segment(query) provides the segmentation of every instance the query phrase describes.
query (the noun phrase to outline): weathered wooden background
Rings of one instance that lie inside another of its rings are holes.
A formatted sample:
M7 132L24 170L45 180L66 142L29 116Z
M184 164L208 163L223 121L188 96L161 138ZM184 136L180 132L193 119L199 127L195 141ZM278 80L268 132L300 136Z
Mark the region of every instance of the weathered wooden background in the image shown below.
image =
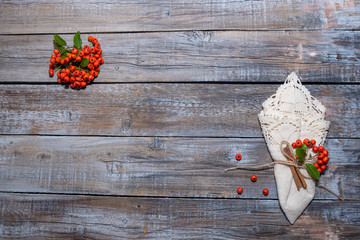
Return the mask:
M0 2L0 238L5 239L209 239L269 238L278 239L354 239L360 236L360 62L360 2L356 0L333 0L293 1L277 0L243 1L216 0L212 1L127 1L39 1L17 0ZM257 119L263 101L273 94L291 71L295 71L314 96L327 107L327 119L332 122L325 146L332 152L329 167L320 182L343 196L346 201L340 202L323 189L317 189L316 197L294 225L290 225L280 209L272 170L258 171L258 181L252 184L249 179L253 173L245 171L224 173L223 169L240 164L233 158L237 152L243 155L242 164L261 164L271 161ZM86 37L90 34L98 38L103 48L105 63L98 79L84 90L74 91L56 83L56 79L48 77L47 72L54 33L58 33L69 42L78 29ZM268 197L263 196L261 190L266 187L271 191ZM240 185L245 189L241 197L235 192Z

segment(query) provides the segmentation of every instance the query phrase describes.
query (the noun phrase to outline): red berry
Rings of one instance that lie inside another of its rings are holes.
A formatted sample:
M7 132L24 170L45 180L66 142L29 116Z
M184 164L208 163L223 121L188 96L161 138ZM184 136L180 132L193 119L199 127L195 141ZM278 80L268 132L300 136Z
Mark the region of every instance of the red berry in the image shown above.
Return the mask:
M72 51L73 54L77 54L78 50L77 48L73 48Z
M54 69L49 69L49 74L51 78L54 74Z
M301 147L302 143L302 142L299 138L296 142L296 147Z
M317 153L318 151L318 149L315 145L312 149L314 153Z
M317 163L312 164L317 168L319 168L319 164Z
M326 156L321 160L325 163L323 164L327 164L329 160L330 159Z
M59 54L61 52L57 49L53 49L55 50L53 51L55 54Z
M326 165L322 165L320 168L322 169L320 170L325 170L326 169Z
M305 138L307 139L304 139L303 143L308 146L310 146L311 143L309 139Z
M318 155L318 159L323 159L324 157L324 155L321 151Z
M319 146L318 149L319 153L320 152L324 151L324 147L323 146Z
M315 140L311 140L311 144L314 145L316 144L316 141Z
M317 170L320 174L322 172L321 168L317 168Z
M240 194L243 192L243 188L240 187L237 189L237 193Z
M88 39L89 42L92 42L93 38L92 36L89 36Z
M256 182L257 180L257 176L256 175L252 175L251 177L251 181Z
M267 196L269 194L269 190L265 188L264 190L263 188L263 195Z
M235 158L237 159L235 160L241 160L242 156L241 154L236 154Z
M296 143L294 141L292 144L293 149L294 148L296 148Z
M322 153L323 153L324 156L328 156L328 151L324 149Z
M316 162L320 165L323 165L325 163L321 160L319 160Z

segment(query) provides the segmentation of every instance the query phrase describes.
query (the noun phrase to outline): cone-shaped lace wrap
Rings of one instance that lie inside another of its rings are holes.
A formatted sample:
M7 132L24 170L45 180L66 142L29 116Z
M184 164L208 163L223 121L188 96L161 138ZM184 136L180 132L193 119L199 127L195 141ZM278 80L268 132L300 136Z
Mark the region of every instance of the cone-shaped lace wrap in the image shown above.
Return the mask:
M291 73L288 77L284 84L279 87L275 95L272 96L263 103L263 109L258 116L264 137L273 160L282 160L286 161L286 159L280 150L280 143L284 140L289 142L290 144L298 139L302 140L307 138L316 140L317 145L322 145L326 137L329 126L329 122L324 120L325 114L325 107L320 102L310 95L310 93L301 83L295 73ZM274 171L280 205L288 220L293 224L312 200L315 194L315 184L305 169L299 169L303 175L307 184L307 188L298 190L296 186L289 166L281 164L275 164Z

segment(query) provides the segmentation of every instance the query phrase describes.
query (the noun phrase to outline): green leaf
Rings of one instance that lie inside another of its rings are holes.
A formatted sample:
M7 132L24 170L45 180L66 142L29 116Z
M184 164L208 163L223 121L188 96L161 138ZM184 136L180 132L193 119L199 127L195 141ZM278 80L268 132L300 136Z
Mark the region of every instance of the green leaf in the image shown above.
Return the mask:
M320 173L319 173L314 165L309 163L306 163L306 168L309 173L314 179L319 180L320 176Z
M81 49L82 45L82 41L80 36L80 32L78 31L74 36L73 40L74 44L74 47L78 49Z
M80 65L80 67L84 68L88 66L87 65L89 64L89 59L85 58L82 58Z
M300 163L304 163L307 149L307 146L304 144L303 143L301 147L296 149L296 155L298 156L298 160Z
M67 45L66 41L59 36L60 35L54 34L54 40L58 46L65 46Z

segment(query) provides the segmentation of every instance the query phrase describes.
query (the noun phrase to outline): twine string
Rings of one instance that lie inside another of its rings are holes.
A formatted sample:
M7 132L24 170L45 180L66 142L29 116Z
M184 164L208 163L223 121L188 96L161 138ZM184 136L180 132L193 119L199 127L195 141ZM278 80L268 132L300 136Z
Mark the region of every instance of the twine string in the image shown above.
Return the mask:
M224 172L232 171L235 170L240 169L252 171L257 171L270 168L273 168L275 164L281 164L294 167L297 168L305 169L304 165L299 165L295 157L290 155L285 152L283 146L285 145L290 146L289 142L288 142L284 140L280 142L280 149L283 155L287 158L291 160L292 161L275 160L272 162L264 164L253 166L237 166L225 169ZM321 185L318 184L315 179L311 177L308 177L302 176L307 179L312 179L316 184L316 186L322 188L326 190L338 198L339 200L344 201L343 197L342 197L331 190L325 186ZM306 161L306 163L310 163L312 162Z

